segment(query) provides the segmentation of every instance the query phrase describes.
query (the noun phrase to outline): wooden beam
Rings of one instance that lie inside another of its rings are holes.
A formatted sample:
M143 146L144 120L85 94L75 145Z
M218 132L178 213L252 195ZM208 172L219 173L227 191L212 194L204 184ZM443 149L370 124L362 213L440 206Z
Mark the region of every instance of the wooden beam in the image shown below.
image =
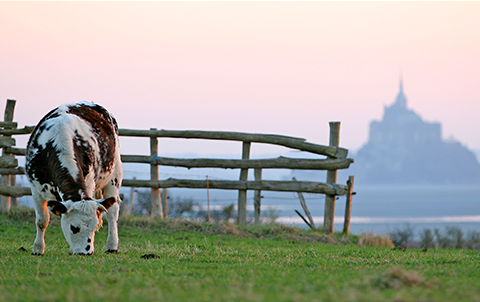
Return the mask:
M336 195L340 195L335 193L331 194L327 194L325 198L324 223L323 228L325 232L330 233L334 232L335 203ZM340 128L340 122L330 122L330 141L329 145L333 147L339 146ZM329 170L327 173L327 178L326 182L330 184L335 184L337 180L337 170Z
M304 217L299 211L295 210L294 210L301 219L313 230L315 229Z
M14 168L18 166L18 161L16 158L12 157L11 157L4 156L0 157L0 168Z
M130 192L130 197L129 202L125 211L126 215L132 215L133 207L135 196L135 187L131 187ZM136 180L136 177L134 177L133 180Z
M159 165L180 167L184 167L189 169L194 168L206 168L243 169L254 169L258 168L263 169L273 169L320 170L343 169L347 169L354 160L348 158L342 159L302 159L282 157L271 159L243 159L239 160L233 159L211 159L207 158L187 159L160 157L153 158L148 156L136 155L121 155L122 162L129 163L154 163Z
M6 153L16 155L20 155L25 156L26 154L26 148L7 147L6 147L3 148L3 153L6 154Z
M17 197L21 197L27 195L32 195L31 189L28 187L14 187L6 186L8 187L0 186L0 195L4 196Z
M306 204L306 202L302 192L297 192L299 199L301 205L306 215L309 220L309 223L307 223L310 227L311 229L315 230L316 228L315 224L314 223L313 218ZM292 179L292 181L297 182L297 180L294 176Z
M256 134L233 132L196 131L186 130L188 131L166 130L143 130L119 129L119 136L136 137L158 137L173 138L196 139L226 140L252 142L278 145L290 148L313 153L332 157L333 158L346 158L348 154L348 149L320 145L307 142L304 138L299 138L286 136L265 134ZM0 134L7 135L14 135L29 134L33 132L35 126L25 126L24 128L18 129L0 129Z
M35 126L26 126L23 128L19 129L0 129L0 135L18 135L27 134L31 134L35 128ZM13 123L11 124L15 124L17 123ZM4 127L6 128L6 126ZM15 126L16 128L16 125Z
M142 137L156 137L173 138L196 139L223 140L238 141L254 143L261 143L278 145L290 148L328 156L335 158L345 158L348 154L348 150L344 148L325 146L306 142L304 138L299 138L286 136L265 134L255 134L235 132L207 131L195 131L187 130L183 131L173 130L143 130L119 129L119 136Z
M261 219L260 221L261 213L261 198L262 198L261 194L261 190L255 190L254 195L254 225L258 226L259 225L261 224ZM262 169L258 168L255 168L254 173L255 182L256 181L262 181Z
M354 176L349 176L347 183L346 205L345 212L344 227L343 231L345 234L349 234L350 230L351 215L352 205L353 192L354 180Z
M163 212L161 200L160 189L152 187L151 192L152 190L152 217L163 218ZM153 158L158 156L158 139L155 137L150 137L150 153ZM159 177L158 165L152 162L150 167L151 173L151 181L158 181ZM152 128L151 130L157 130Z
M161 199L164 218L168 218L168 188L163 188L161 191Z
M158 130L154 129L148 130L119 129L119 135L122 136L145 137L155 137L174 138L197 139L227 140L253 142L257 140L268 141L279 141L283 140L290 141L304 141L307 139L289 136L266 134L257 134L237 132L213 131L185 130L163 130L165 129Z
M4 122L9 122L13 123L14 113L15 106L16 104L16 100L8 99L7 98L6 109L5 107L4 118Z
M238 196L238 225L246 225L247 211L247 188L243 189L239 189ZM250 142L243 142L242 149L242 160L248 160L250 156L250 152L251 144ZM248 175L248 168L242 168L240 173L239 182L247 181Z
M15 167L19 164L12 154L8 154L2 151L2 156L0 159L0 167L5 168L10 168ZM0 211L9 211L12 205L16 206L17 202L16 200L16 196L10 195L8 196L0 196ZM14 100L7 99L4 115L4 122L13 122L15 105L16 105L16 101ZM9 186L16 184L16 180L11 180L17 176L13 175L1 175L0 180L0 186L4 187ZM10 135L0 136L0 147L10 147L15 145L15 139L11 138ZM8 126L4 126L5 128L9 128Z
M20 175L25 174L25 169L22 167L17 167L15 168L0 168L0 175Z
M197 139L227 140L236 141L243 141L279 145L290 148L322 155L329 156L333 158L346 158L348 154L348 150L343 148L336 148L305 142L305 139L285 136L264 134L254 134L231 132L219 132L197 131L149 130L140 130L120 129L119 131L121 136L142 137L169 137L174 138ZM25 128L13 130L11 129L0 129L0 134L10 135L23 134L29 134L33 132L34 126L26 126Z
M14 146L16 142L14 138L5 136L0 136L0 148L6 147L10 147Z
M13 129L18 127L18 123L14 122L12 122L0 121L0 127L10 128Z
M326 194L335 194L339 196L345 195L347 191L347 187L345 185L337 184L334 185L330 184L315 182L300 181L296 182L286 181L269 181L265 180L257 181L239 181L217 180L213 180L209 179L209 189L242 190L255 190L268 191L291 192L319 193ZM168 178L170 179L160 181L124 179L121 186L128 187L163 188L181 188L204 189L208 188L206 180L191 180Z

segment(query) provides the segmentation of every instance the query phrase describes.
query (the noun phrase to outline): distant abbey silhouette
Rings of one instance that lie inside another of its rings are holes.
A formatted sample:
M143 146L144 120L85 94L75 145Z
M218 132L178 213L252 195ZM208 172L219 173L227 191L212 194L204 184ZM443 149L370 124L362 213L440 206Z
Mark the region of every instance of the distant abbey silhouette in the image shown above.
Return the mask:
M355 183L377 184L480 184L480 165L472 152L458 142L442 140L441 129L441 124L426 122L416 113L412 110L407 108L407 99L403 90L403 81L401 78L399 92L394 103L390 107L385 106L383 119L379 121L372 121L370 125L369 141L353 156L355 162L348 174L355 175Z

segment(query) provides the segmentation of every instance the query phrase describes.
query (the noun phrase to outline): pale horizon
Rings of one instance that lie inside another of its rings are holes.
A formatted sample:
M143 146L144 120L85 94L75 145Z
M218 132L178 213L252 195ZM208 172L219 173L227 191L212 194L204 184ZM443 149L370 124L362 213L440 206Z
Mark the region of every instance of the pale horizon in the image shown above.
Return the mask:
M357 150L367 141L370 121L382 119L384 107L394 103L402 76L408 106L428 122L441 122L443 139L453 138L470 149L480 150L479 120L480 107L480 34L480 2L0 2L0 107L8 98L17 100L15 119L20 127L36 124L44 114L63 103L90 101L103 105L117 118L120 128L137 129L201 130L230 131L287 135L305 138L312 143L328 144L328 121L341 121L340 145L350 150ZM202 142L181 142L168 140L159 146L161 153L240 154L241 147L238 143ZM122 153L137 153L138 145L149 145L147 140L139 144L122 144ZM260 146L251 151L272 152L271 148Z

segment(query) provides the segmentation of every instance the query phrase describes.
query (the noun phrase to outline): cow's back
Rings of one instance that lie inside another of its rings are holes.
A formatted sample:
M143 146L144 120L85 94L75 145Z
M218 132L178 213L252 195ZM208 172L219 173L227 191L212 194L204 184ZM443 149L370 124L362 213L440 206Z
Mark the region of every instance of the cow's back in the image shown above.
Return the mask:
M90 103L77 103L79 104L63 105L49 112L37 125L31 136L27 147L26 162L26 170L28 178L32 184L32 188L47 197L54 198L59 201L66 200L79 200L92 198L95 188L101 187L108 182L113 171L119 159L118 136L118 127L115 119L101 106Z

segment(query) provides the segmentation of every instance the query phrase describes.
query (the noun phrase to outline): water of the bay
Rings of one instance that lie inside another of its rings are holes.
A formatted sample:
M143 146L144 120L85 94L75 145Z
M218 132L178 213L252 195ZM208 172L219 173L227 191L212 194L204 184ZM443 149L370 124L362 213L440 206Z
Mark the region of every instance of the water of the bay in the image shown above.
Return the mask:
M352 233L358 234L363 232L386 233L403 229L408 226L413 228L416 233L426 228L443 230L447 226L456 226L467 232L471 230L480 231L480 185L466 185L464 186L358 186L353 190L357 193L353 198L351 225L350 229ZM295 209L304 214L296 193L265 192L262 195L262 211L264 215L278 216L277 221L302 227L306 226L302 219L295 213ZM304 194L309 209L317 226L321 226L323 222L325 195L319 194ZM211 209L217 209L230 204L236 204L238 195L237 191L209 190ZM171 189L169 194L173 196L183 196L195 199L204 207L207 203L207 195L205 190ZM335 220L335 231L343 231L343 226L346 200L344 196L336 199ZM249 216L253 216L253 192L249 191L247 205Z

